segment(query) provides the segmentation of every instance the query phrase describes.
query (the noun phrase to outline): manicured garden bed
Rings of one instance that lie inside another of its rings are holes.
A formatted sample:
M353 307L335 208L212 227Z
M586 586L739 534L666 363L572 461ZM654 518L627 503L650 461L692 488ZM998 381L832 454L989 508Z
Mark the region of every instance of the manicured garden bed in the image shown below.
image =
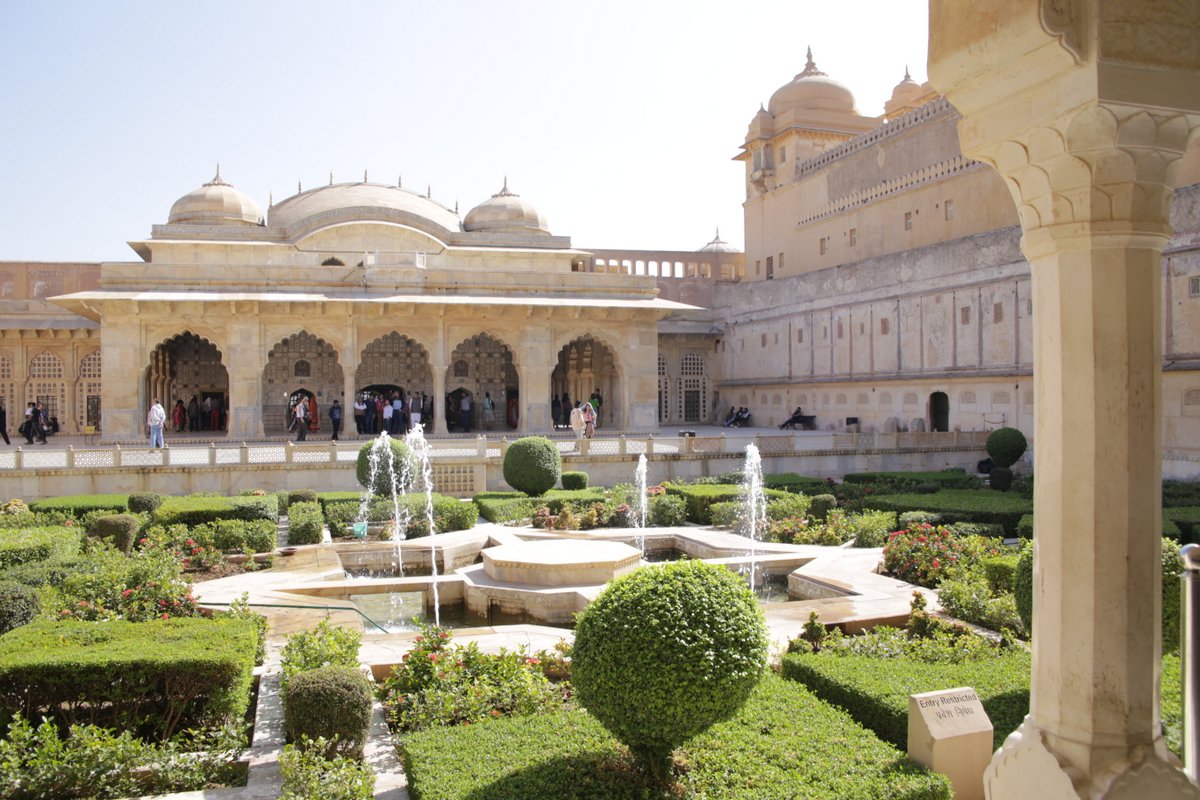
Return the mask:
M1032 513L1032 501L1014 494L988 490L948 489L933 493L905 493L865 497L861 502L864 508L897 512L922 511L940 514L942 523L967 522L1002 525L1008 537L1017 537L1020 520L1024 515Z
M951 797L947 779L909 762L906 756L854 723L846 714L823 703L804 688L767 675L738 715L690 741L676 753L675 773L687 796L747 800L818 800L822 798L883 798L927 800ZM662 796L636 768L627 751L584 711L564 711L551 714L489 720L475 725L434 729L404 736L399 746L414 800L576 800L652 798Z

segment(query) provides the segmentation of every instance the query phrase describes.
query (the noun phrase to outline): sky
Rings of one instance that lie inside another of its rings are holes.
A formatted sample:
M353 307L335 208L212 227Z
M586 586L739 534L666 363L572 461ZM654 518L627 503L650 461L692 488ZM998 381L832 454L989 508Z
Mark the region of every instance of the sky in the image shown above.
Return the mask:
M165 223L172 202L212 178L218 161L223 178L263 206L330 181L398 182L465 213L500 189L503 182L543 212L552 232L583 248L695 250L719 228L723 239L743 247L744 166L734 160L758 105L804 68L807 46L820 69L853 90L860 113L877 117L907 66L918 83L926 80L927 0L720 2L713 0L555 0L359 1L206 0L202 3L67 0L58 3L0 0L1 162L6 191L0 192L0 260L78 261L137 260L125 242L148 237L153 224Z

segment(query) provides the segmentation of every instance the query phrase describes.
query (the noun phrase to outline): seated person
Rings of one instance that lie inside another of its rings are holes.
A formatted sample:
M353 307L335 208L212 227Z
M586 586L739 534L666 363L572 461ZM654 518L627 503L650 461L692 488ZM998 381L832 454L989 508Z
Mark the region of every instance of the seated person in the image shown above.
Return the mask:
M802 420L802 408L798 405L790 417L782 423L779 427L781 429L789 428L794 429L797 424L803 425Z
M747 407L741 407L738 412L733 424L737 427L747 427L749 423L751 414Z
M731 406L727 415L723 423L723 427L732 427L735 423L737 418L738 412L735 408Z

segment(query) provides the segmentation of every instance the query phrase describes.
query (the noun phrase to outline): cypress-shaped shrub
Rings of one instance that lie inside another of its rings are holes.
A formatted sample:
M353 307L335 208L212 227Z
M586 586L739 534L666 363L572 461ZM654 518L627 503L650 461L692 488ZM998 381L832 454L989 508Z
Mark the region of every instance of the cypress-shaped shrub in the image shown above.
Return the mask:
M815 519L821 521L825 520L830 510L837 507L837 500L832 494L820 494L813 497L808 509L811 516Z
M40 606L36 590L23 584L8 582L0 583L0 635L30 622L36 617L40 610Z
M104 539L110 539L116 548L125 553L129 553L136 535L142 524L140 518L132 514L116 514L94 518L88 530L88 534Z
M289 682L284 705L285 730L290 741L299 743L307 740L326 739L323 754L326 758L338 756L360 757L367 737L372 709L373 689L372 683L359 669L331 666L298 673Z
M1032 636L1033 592L1033 540L1026 540L1020 553L1015 570L1012 577L1013 588L1018 613L1027 632Z
M643 567L612 582L578 617L572 660L572 679L580 703L657 776L666 776L673 749L715 723L732 716L749 696L766 668L768 637L762 610L743 580L724 567L696 560Z
M589 482L589 477L587 472L581 471L564 471L561 475L562 488L565 490L578 490L588 488Z
M136 513L151 514L163 503L163 497L157 493L147 492L130 493L128 500L128 506L130 511Z
M388 438L391 454L390 461L387 452L381 448L377 458L376 470L373 476L371 468L371 450L378 445L378 440L368 442L360 448L356 464L356 476L359 484L374 494L390 496L394 488L397 492L404 489L403 482L406 475L410 476L416 474L416 459L411 449L403 440ZM393 486L393 476L396 482Z
M505 481L515 489L531 496L539 496L555 486L561 476L561 457L556 444L547 438L530 436L519 439L508 447L503 464L503 473Z

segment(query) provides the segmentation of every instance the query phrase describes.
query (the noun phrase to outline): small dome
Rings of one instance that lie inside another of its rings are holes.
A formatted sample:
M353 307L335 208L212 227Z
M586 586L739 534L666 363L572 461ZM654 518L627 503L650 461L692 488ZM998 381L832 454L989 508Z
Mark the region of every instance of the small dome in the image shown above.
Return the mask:
M698 252L715 253L740 253L740 250L721 239L718 227L714 239L698 250Z
M770 137L774 131L774 118L760 103L760 108L754 117L749 126L747 138L751 139Z
M546 235L550 233L545 218L532 204L508 190L506 177L501 191L469 211L463 223L464 230L474 232L483 231L503 233L537 234Z
M219 163L213 179L177 200L170 209L168 224L223 225L256 226L264 224L262 210L253 199L237 190L221 179Z
M805 69L773 94L768 105L768 111L774 116L791 111L831 111L857 114L854 97L850 90L842 84L830 78L816 67L809 48Z
M927 93L926 89L912 79L906 66L904 79L893 88L891 99L885 103L885 116L893 117L917 107L922 104L922 100Z

